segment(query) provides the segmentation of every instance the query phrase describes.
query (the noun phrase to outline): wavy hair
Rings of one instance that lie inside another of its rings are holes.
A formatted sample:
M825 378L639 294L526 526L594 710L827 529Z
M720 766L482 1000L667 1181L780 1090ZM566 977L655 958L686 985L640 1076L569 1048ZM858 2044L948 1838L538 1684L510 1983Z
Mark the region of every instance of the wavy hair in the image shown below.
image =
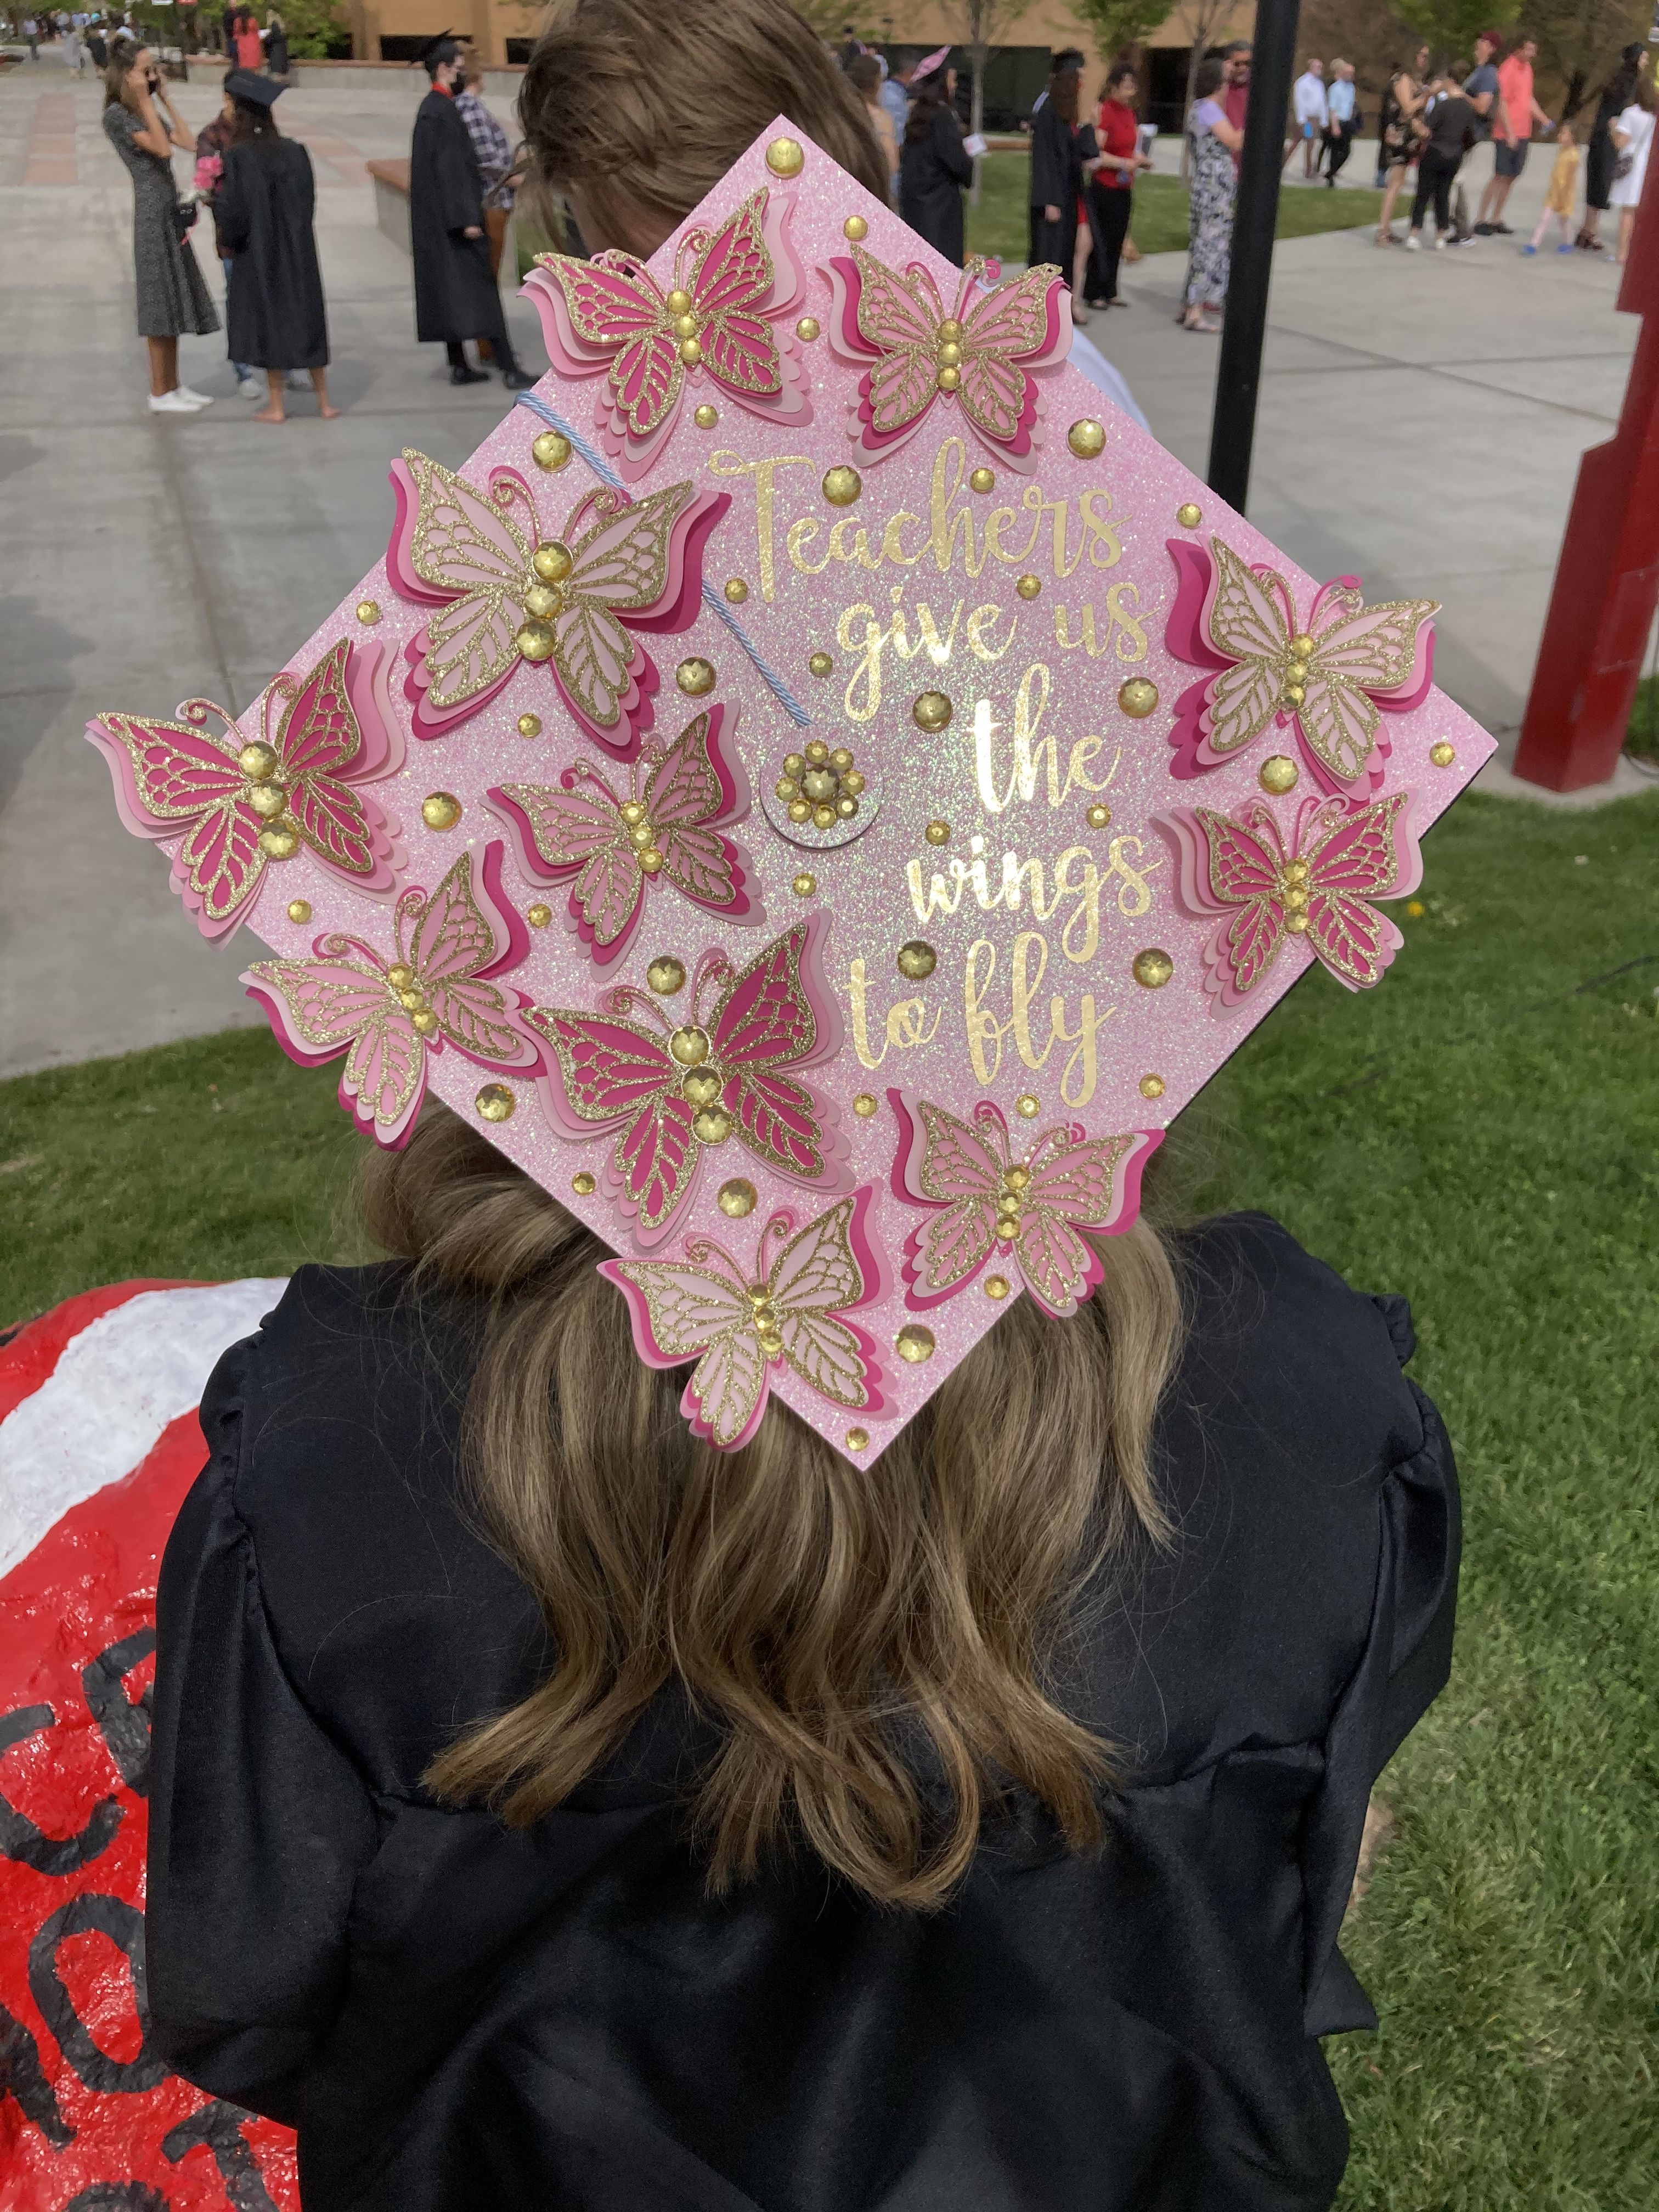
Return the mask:
M854 1467L775 1399L748 1446L724 1455L692 1437L677 1406L686 1373L652 1370L635 1357L622 1293L594 1271L607 1249L592 1232L458 1117L429 1101L405 1150L371 1155L357 1187L364 1225L383 1249L413 1263L412 1285L461 1292L479 1316L479 1351L461 1425L465 1478L482 1529L538 1599L557 1662L530 1696L447 1747L426 1778L442 1801L489 1804L511 1826L533 1824L602 1765L658 1693L677 1680L716 1729L719 1747L689 1792L692 1829L716 1893L801 1844L870 1899L913 1908L939 1907L967 1872L983 1824L1018 1786L1047 1808L1067 1846L1081 1852L1103 1844L1110 1749L1066 1711L1061 1689L1083 1611L1166 1534L1151 1467L1153 1417L1181 1344L1181 1304L1170 1249L1146 1221L1100 1243L1104 1279L1073 1321L1059 1323L1019 1297L875 1462Z

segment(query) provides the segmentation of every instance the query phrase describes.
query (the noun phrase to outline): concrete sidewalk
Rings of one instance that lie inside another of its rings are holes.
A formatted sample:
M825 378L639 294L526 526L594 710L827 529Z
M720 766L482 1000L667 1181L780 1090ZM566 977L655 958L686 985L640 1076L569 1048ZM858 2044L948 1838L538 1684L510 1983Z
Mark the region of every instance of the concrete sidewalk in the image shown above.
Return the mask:
M387 462L405 444L459 464L507 404L500 384L453 390L439 349L413 343L410 262L376 228L364 161L405 152L419 82L290 92L280 120L313 150L340 421L325 425L298 393L286 429L254 425L234 391L222 336L181 342L185 380L220 397L202 417L176 421L148 414L143 347L133 334L131 186L100 129L100 88L46 63L0 78L0 267L9 307L0 471L13 556L0 609L0 1075L259 1019L234 980L240 962L185 930L155 856L118 827L104 766L81 733L91 713L207 695L239 709L384 548L392 515ZM1276 263L1251 518L1316 574L1359 574L1370 593L1426 592L1443 600L1437 674L1455 696L1501 735L1518 722L1579 453L1608 434L1619 406L1636 325L1612 312L1613 270L1583 257L1522 261L1507 240L1444 254L1381 253L1362 230L1287 244ZM1203 471L1217 343L1172 327L1183 260L1163 255L1127 272L1131 310L1093 317L1090 332L1126 373L1160 439ZM1516 230L1534 222L1548 164L1536 159L1515 194ZM180 112L197 128L217 106L213 82L180 88ZM514 338L532 366L544 364L532 313L513 305ZM223 296L209 236L200 239L210 292ZM65 908L87 926L66 935Z

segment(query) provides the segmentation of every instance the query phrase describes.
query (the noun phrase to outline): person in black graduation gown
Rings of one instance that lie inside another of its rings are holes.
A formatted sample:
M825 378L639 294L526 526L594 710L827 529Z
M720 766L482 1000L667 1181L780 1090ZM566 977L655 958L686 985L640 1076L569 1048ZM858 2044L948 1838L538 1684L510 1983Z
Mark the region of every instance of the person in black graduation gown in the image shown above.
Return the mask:
M329 353L325 310L313 227L316 184L306 148L279 134L273 106L285 85L239 69L227 75L224 88L234 105L234 133L223 155L223 173L215 204L216 228L227 260L228 347L232 362L265 370L270 398L252 419L276 424L286 420L283 392L289 371L309 370L323 418L334 419L340 411L328 398L325 373Z
M954 111L956 71L944 67L911 83L915 94L901 150L900 211L905 222L939 252L959 268L963 262L964 233L962 191L972 181L972 161L963 148L963 135Z
M1050 76L1045 99L1032 117L1030 180L1030 235L1034 263L1057 264L1071 283L1077 236L1079 196L1084 183L1078 131L1079 76L1066 69Z
M483 207L483 188L475 149L453 95L465 72L461 45L447 32L430 43L422 55L432 85L416 115L410 154L410 227L418 342L446 344L453 384L462 385L487 381L487 372L467 364L464 341L487 338L507 389L527 389L538 380L520 368L512 349L496 279L491 270Z

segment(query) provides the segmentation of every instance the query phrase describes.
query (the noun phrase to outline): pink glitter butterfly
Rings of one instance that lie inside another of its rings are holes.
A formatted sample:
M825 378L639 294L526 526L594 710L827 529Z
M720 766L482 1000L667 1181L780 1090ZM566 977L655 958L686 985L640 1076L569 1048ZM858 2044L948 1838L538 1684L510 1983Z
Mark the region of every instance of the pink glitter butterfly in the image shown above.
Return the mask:
M666 750L649 750L633 766L626 797L620 797L596 770L580 762L562 772L556 787L509 783L489 790L489 801L507 823L526 873L549 882L571 881L568 910L571 924L599 966L612 964L628 951L653 886L667 884L695 903L733 921L760 924L764 912L750 895L742 848L721 831L749 811L748 786L739 762L721 745L725 707L718 705L697 715Z
M992 289L981 289L986 264L975 258L964 270L956 305L948 315L930 270L915 262L902 274L888 269L856 245L850 255L834 258L825 271L835 295L829 331L834 352L863 370L856 404L849 404L850 433L865 453L879 458L896 451L919 430L936 404L953 408L998 459L1017 471L1028 473L1036 466L1043 405L1036 374L1065 360L1072 336L1068 295L1059 270L1042 264Z
M635 633L684 631L701 609L702 545L729 503L729 494L701 494L688 482L650 492L635 501L609 489L589 490L570 512L558 539L545 539L529 486L514 469L493 470L488 492L409 448L391 471L398 511L386 558L388 579L403 597L439 609L405 649L411 669L405 685L417 736L435 738L478 712L506 686L526 658L546 663L559 696L583 732L623 759L632 759L652 719L659 672ZM550 557L551 578L536 568L538 551Z
M605 1013L534 1006L525 1018L556 1055L557 1078L544 1092L556 1127L571 1138L617 1134L605 1181L644 1247L659 1243L695 1188L702 1153L732 1137L780 1174L833 1191L839 1185L842 1152L832 1108L793 1073L831 1058L842 1042L839 1013L820 973L818 942L823 923L814 916L779 937L740 972L720 951L705 953L693 976L688 1021L677 1029L647 994L622 987L608 994ZM631 1009L650 1017L653 1028L624 1018Z
M839 1200L791 1238L793 1218L787 1211L774 1214L759 1234L753 1266L746 1268L719 1244L701 1237L684 1241L684 1262L608 1261L597 1271L621 1288L628 1302L636 1350L646 1364L663 1370L697 1358L680 1402L694 1433L724 1451L738 1449L753 1437L766 1407L772 1371L786 1366L819 1395L848 1411L881 1408L880 1376L873 1340L849 1314L882 1294L882 1271L865 1223L872 1193L867 1186ZM768 1268L767 1243L775 1236L781 1246Z
M1291 587L1275 569L1247 563L1217 537L1206 548L1186 540L1169 541L1181 586L1165 633L1168 647L1178 659L1223 672L1201 679L1176 702L1174 775L1185 778L1223 764L1275 725L1293 724L1305 759L1322 790L1379 790L1389 748L1378 709L1405 712L1420 704L1431 684L1434 601L1415 599L1364 604L1354 579L1340 579L1320 586L1300 630Z
M606 376L594 418L604 444L624 477L632 482L649 469L678 420L685 386L705 375L727 397L779 428L804 426L812 415L794 339L780 326L805 297L804 272L788 239L793 195L765 186L713 232L696 225L683 234L676 252L674 283L665 295L644 264L628 253L606 250L587 261L541 254L524 286L539 311L553 368L568 374Z
M1287 939L1300 939L1351 990L1376 985L1404 940L1395 925L1368 902L1408 896L1420 884L1423 862L1411 822L1412 793L1398 790L1362 804L1338 797L1302 802L1287 845L1273 811L1258 800L1230 817L1204 808L1183 809L1153 818L1175 847L1179 866L1177 896L1185 910L1197 917L1222 917L1204 950L1208 969L1205 987L1219 1009L1238 1006L1276 961Z
M317 1066L345 1053L339 1099L361 1127L389 1149L405 1143L424 1094L428 1057L451 1046L487 1069L536 1073L542 1060L539 1047L521 1024L526 995L489 979L520 963L528 948L528 932L500 890L502 845L487 844L475 876L471 852L463 851L429 898L418 888L404 890L395 908L395 957L389 961L360 938L336 932L318 938L310 960L275 959L254 963L240 979L266 1009L279 1044L301 1065Z
M261 739L247 742L228 711L200 699L184 703L179 723L107 712L88 725L87 735L109 762L120 817L133 834L172 845L172 881L204 936L214 941L233 933L252 909L270 866L305 848L360 890L378 897L392 892L404 852L376 799L357 787L400 769L404 750L385 681L387 656L381 647L356 647L343 639L302 678L283 672L263 695ZM204 726L211 714L226 726L222 738ZM272 708L280 700L283 708L273 733Z
M1085 1235L1121 1233L1137 1218L1144 1163L1162 1139L1162 1132L1133 1131L1087 1140L1080 1126L1062 1124L1041 1134L1021 1159L1012 1158L1006 1121L994 1103L980 1102L966 1123L942 1107L895 1089L887 1093L900 1124L900 1143L890 1180L896 1196L930 1209L929 1218L906 1239L906 1303L924 1310L959 1293L1000 1250L1040 1304L1058 1319L1070 1316L1102 1277L1101 1261Z

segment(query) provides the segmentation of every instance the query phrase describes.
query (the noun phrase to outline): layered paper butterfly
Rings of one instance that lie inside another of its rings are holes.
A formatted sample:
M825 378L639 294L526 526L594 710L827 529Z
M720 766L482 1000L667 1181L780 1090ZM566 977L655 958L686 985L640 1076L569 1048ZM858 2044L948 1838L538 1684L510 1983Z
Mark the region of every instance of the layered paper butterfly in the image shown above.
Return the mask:
M867 1186L845 1197L792 1237L793 1217L785 1211L772 1216L760 1233L753 1266L747 1269L719 1244L702 1237L684 1240L685 1261L601 1261L597 1271L620 1287L628 1301L636 1349L645 1363L663 1370L697 1358L680 1403L694 1432L722 1450L736 1449L753 1437L766 1407L771 1372L785 1364L819 1395L849 1411L881 1407L874 1341L848 1315L882 1293L881 1272L864 1224L871 1194ZM767 1241L775 1236L781 1247L768 1267Z
M840 1016L819 973L820 921L815 916L778 938L740 971L719 951L706 952L693 975L689 1018L677 1028L647 994L623 987L609 993L604 1013L536 1006L525 1018L556 1054L557 1077L544 1094L556 1124L572 1138L617 1133L605 1182L647 1249L670 1232L674 1214L691 1197L703 1152L734 1139L785 1176L833 1190L840 1181L842 1152L832 1108L794 1073L832 1057L841 1041ZM625 1018L631 1009L646 1016L653 1026Z
M1291 586L1275 569L1248 564L1218 538L1206 549L1189 541L1170 541L1182 585L1165 634L1169 648L1177 658L1221 671L1190 688L1176 702L1174 774L1186 777L1224 763L1275 725L1293 724L1306 761L1322 790L1357 793L1381 788L1389 745L1379 708L1406 712L1419 704L1431 688L1434 617L1439 603L1419 599L1365 605L1352 578L1328 582L1316 592L1304 625L1299 624Z
M391 894L404 859L396 829L364 785L401 767L404 749L386 684L386 651L339 641L304 677L280 674L263 695L261 738L246 741L227 710L199 699L181 705L177 723L109 712L88 724L87 735L110 763L120 817L132 833L158 842L179 840L172 853L172 882L204 937L215 940L232 934L252 908L270 865L307 850L358 890L375 896ZM205 726L210 715L225 725L222 737ZM270 718L278 701L283 708L273 732Z
M1044 1132L1021 1158L1012 1156L1006 1120L994 1103L980 1102L967 1123L940 1106L896 1090L887 1092L901 1128L892 1179L895 1194L929 1210L929 1216L906 1240L906 1303L923 1310L956 1295L977 1276L995 1253L1016 1266L1025 1287L1053 1316L1067 1318L1101 1279L1103 1265L1082 1231L1098 1235L1126 1231L1138 1216L1141 1171L1163 1133L1134 1131L1091 1140L1077 1125L1061 1125Z
M492 470L488 493L411 448L390 471L398 507L386 562L389 580L404 598L440 609L405 649L410 669L405 685L417 736L436 738L477 713L503 689L524 660L547 665L560 696L583 731L626 760L633 757L652 719L659 673L635 633L684 630L701 607L702 547L729 501L729 494L700 494L687 482L652 492L634 501L611 489L589 490L571 511L558 538L544 541L530 488L514 469Z
M507 824L526 873L548 881L571 881L568 912L574 932L602 967L617 960L628 950L653 887L665 884L710 912L755 926L764 920L763 910L750 892L742 848L722 830L749 811L748 787L740 763L721 743L727 708L719 704L696 716L666 750L649 750L633 765L625 798L585 762L565 769L556 787L514 783L493 787L488 800Z
M635 256L607 249L586 262L557 255L539 255L525 287L539 310L550 358L565 374L606 377L594 417L605 448L630 482L647 471L674 427L686 385L705 376L723 394L782 429L805 424L812 415L794 339L780 327L805 296L804 272L788 239L793 195L766 187L754 193L718 228L688 228L676 251L674 283L666 294Z
M534 1073L540 1066L540 1048L521 1024L526 995L489 979L519 964L528 948L528 931L502 896L499 881L503 848L498 841L485 847L477 870L470 850L460 854L429 898L419 889L406 890L394 908L394 957L389 960L361 938L336 932L317 938L312 958L257 962L240 979L265 1007L279 1044L299 1064L314 1066L346 1054L339 1089L340 1103L381 1146L392 1149L405 1142L425 1092L428 1058L451 1047L489 1070Z
M947 311L930 272L919 262L893 272L855 245L848 256L835 257L825 270L835 295L829 331L836 355L865 369L849 410L851 434L864 453L878 458L896 450L920 429L935 405L955 409L995 457L1018 472L1036 467L1043 405L1036 374L1066 359L1072 335L1068 295L1059 269L1042 264L989 290L982 289L986 264L975 256L967 265L954 307Z
M1342 983L1353 989L1376 985L1404 940L1395 925L1368 902L1408 896L1420 884L1423 861L1411 823L1412 793L1398 790L1361 805L1340 797L1302 802L1287 842L1272 810L1257 801L1229 816L1202 808L1178 810L1153 819L1175 846L1179 863L1177 896L1195 917L1221 917L1205 948L1206 990L1220 1008L1239 1005L1275 962L1286 939L1300 939Z

